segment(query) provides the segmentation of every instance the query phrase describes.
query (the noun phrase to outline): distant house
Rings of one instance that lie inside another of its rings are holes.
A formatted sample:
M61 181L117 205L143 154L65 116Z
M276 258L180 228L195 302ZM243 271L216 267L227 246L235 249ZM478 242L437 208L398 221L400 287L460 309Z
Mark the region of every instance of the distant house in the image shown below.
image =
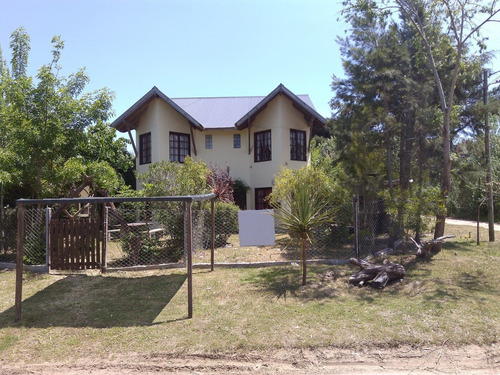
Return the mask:
M139 173L146 172L150 163L164 160L168 160L182 163L188 154L195 160L202 160L209 165L216 164L222 167L229 165L232 177L243 181L252 188L247 194L245 206L250 209L261 209L266 207L265 197L272 191L274 177L283 165L295 170L307 164L310 159L310 144L313 127L323 127L326 121L315 109L308 95L296 95L281 84L267 96L196 98L169 98L155 86L110 125L122 132L128 132L136 154L136 166ZM136 131L135 142L131 134L132 129Z

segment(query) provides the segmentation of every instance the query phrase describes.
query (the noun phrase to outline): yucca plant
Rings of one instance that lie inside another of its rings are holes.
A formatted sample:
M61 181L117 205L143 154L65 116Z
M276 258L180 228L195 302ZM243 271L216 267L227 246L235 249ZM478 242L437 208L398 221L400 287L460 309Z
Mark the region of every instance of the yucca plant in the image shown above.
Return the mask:
M312 243L314 230L331 221L334 213L329 206L329 202L325 196L313 185L309 183L308 179L302 179L298 178L291 186L287 194L282 197L279 203L271 199L271 203L275 211L273 215L279 219L278 227L288 232L291 237L300 238L301 246L302 285L306 285L307 271L307 256L306 251L307 241Z

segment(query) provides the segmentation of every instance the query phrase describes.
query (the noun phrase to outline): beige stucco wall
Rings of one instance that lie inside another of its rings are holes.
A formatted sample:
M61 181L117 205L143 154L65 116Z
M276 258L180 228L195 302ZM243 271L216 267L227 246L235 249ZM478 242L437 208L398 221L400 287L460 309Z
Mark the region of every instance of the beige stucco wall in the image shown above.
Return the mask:
M275 174L284 166L293 169L298 169L306 165L307 162L290 160L290 129L302 130L306 131L306 143L309 139L309 129L302 114L294 108L292 102L283 95L279 95L269 103L265 110L260 113L251 125L251 133L252 151L249 158L250 170L250 175L249 186L251 186L251 190L247 199L250 209L255 208L255 188L273 187ZM271 129L272 147L272 160L264 162L254 162L253 143L254 133L268 129Z
M150 132L152 133L151 142L151 156L153 162L159 160L159 150L161 147L158 138L154 135L158 133L158 111L156 111L155 101L151 102L144 114L142 116L137 129L136 130L136 145L138 153L140 149L140 135ZM137 173L143 173L147 171L149 164L140 165L140 155L137 155L136 162L136 167Z
M310 135L308 126L302 114L294 108L292 102L283 95L277 95L267 106L263 111L259 113L250 126L250 132L246 129L240 131L235 129L207 129L203 131L193 130L194 137L191 141L191 156L196 160L202 160L208 164L213 163L223 167L229 165L231 169L231 177L244 180L251 188L247 196L247 209L255 209L255 188L272 187L276 173L284 166L294 169L298 169L308 163L290 160L290 129L302 130L306 131L307 143ZM139 136L148 132L152 132L152 161L169 160L169 131L190 134L190 126L187 120L161 99L156 99L151 102L141 119L136 134L137 147L139 147ZM254 133L271 129L272 147L272 160L264 162L254 162ZM237 149L233 148L233 134L241 134L241 148ZM205 149L205 137L208 133L212 135L213 149ZM141 173L147 171L148 165L140 165L137 157L137 171ZM249 155L248 142L249 135L251 146ZM194 152L193 140L196 146L197 156Z
M197 146L197 156L192 155L195 160L204 160L209 166L210 163L217 164L224 169L229 164L232 177L242 179L248 183L249 179L248 148L248 136L246 131L239 131L235 129L224 130L206 129L205 131L195 131L195 139ZM233 148L233 134L240 134L241 144L241 148ZM205 135L212 135L212 149L205 149Z

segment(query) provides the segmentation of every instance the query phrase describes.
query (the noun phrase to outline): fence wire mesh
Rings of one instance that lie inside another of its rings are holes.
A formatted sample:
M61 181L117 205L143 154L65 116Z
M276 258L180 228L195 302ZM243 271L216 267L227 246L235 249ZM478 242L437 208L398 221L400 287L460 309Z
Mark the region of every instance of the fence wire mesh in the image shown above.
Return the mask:
M8 207L4 209L2 214L0 217L0 262L12 263L16 261L17 232L17 209Z
M132 208L122 207L115 209L107 208L108 214L106 258L107 267L114 268L129 267L143 265L153 265L182 262L184 258L185 236L185 217L182 203L171 203L161 208Z
M100 220L99 229L95 232L105 242L106 258L102 261L110 268L171 264L185 265L187 215L185 212L183 202L141 203L118 204L106 210L101 204L90 209L92 215ZM257 246L241 247L239 241L238 210L233 206L215 204L214 221L215 226L214 241L215 263L243 263L289 261L300 261L301 242L287 233L276 231L274 246ZM312 242L307 244L307 258L312 260L347 259L355 256L355 236L354 209L352 204L346 204L337 208L336 213L328 224L315 229ZM387 233L388 219L381 202L359 202L358 214L359 256L364 257L387 247L389 237ZM32 206L27 206L25 213L24 264L45 264L47 236L46 209ZM195 202L192 206L192 243L194 263L211 263L211 228L212 216L209 202ZM0 224L0 262L15 262L17 241L17 209L5 209Z
M25 210L25 224L24 253L23 262L26 264L35 265L46 264L46 209L39 207L31 207Z

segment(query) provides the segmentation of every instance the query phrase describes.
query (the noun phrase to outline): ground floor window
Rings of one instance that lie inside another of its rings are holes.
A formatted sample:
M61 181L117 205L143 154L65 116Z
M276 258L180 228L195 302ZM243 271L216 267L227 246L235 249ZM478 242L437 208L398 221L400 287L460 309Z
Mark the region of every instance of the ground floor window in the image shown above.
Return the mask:
M270 195L272 191L272 187L266 187L264 188L256 188L255 191L255 208L256 210L267 209L271 208L269 204L269 199L265 199Z

